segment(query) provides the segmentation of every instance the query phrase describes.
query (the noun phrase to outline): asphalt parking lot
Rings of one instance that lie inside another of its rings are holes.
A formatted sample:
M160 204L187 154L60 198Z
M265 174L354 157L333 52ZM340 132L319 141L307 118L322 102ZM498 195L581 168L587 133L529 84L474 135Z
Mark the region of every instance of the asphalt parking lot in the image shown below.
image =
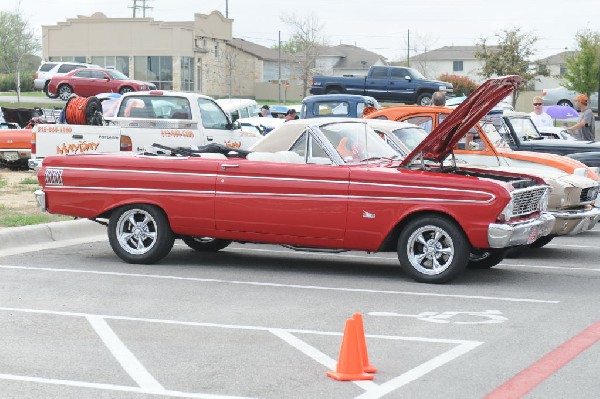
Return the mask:
M234 244L220 253L198 254L178 241L171 255L156 265L126 265L113 254L105 238L58 241L39 247L8 251L0 246L0 390L2 398L129 398L164 397L209 398L237 397L268 398L394 398L399 397L422 398L506 398L517 397L538 398L595 398L600 390L600 344L599 303L600 291L600 227L577 236L557 238L545 248L507 261L488 271L470 271L449 285L416 284L399 269L395 255L348 252L341 254L305 253L269 245ZM345 321L356 312L363 314L369 359L378 370L373 381L341 382L330 379L325 373L336 368Z

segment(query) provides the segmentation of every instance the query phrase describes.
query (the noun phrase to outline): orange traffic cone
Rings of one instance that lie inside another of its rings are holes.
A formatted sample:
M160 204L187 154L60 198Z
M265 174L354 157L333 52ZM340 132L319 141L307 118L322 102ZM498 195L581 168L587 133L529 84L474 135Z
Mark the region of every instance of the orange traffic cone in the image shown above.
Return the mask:
M375 377L371 375L363 373L363 362L361 358L361 352L359 347L357 325L357 321L354 319L348 319L346 323L338 361L336 371L327 371L327 376L339 381L366 380L371 380Z
M365 335L362 314L360 313L354 313L352 318L357 321L357 329L359 349L360 349L363 367L363 371L369 373L376 373L377 369L369 362Z

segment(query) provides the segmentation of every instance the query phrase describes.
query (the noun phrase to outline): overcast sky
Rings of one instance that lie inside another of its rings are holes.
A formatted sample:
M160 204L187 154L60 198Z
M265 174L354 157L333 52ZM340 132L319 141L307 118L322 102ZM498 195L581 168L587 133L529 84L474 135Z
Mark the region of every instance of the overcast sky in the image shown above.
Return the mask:
M411 56L424 51L451 45L474 45L483 37L489 38L491 43L496 43L494 35L504 29L519 28L538 37L537 48L539 58L576 48L574 35L584 28L600 31L600 3L596 0L551 0L539 1L517 0L339 0L210 0L147 0L147 16L159 21L192 21L194 12L206 14L218 9L224 16L228 5L229 18L234 19L232 35L270 47L277 43L279 30L284 41L290 36L290 28L280 20L283 14L292 14L300 18L313 14L323 25L323 35L330 44L354 44L387 57L389 61L406 59L408 31L410 35ZM41 37L41 25L52 25L80 15L88 16L100 10L109 17L131 17L133 0L0 0L0 11L14 11L20 2L20 10Z

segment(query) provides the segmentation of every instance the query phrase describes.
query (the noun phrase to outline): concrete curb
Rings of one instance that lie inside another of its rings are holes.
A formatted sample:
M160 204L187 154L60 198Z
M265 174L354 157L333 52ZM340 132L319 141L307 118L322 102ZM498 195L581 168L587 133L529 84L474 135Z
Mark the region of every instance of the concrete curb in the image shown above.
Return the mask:
M75 240L84 240L87 238L102 236L106 237L106 227L95 222L88 220L80 219L82 220L65 221L11 228L0 230L0 251L22 247L44 244L60 241Z

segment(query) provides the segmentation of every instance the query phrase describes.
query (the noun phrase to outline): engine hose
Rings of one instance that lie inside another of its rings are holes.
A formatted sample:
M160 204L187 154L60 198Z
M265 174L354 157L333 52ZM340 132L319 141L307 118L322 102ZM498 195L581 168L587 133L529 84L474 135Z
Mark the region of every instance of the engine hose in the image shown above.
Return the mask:
M101 102L95 97L74 97L67 100L65 115L65 119L68 124L83 125L102 125L103 123Z

